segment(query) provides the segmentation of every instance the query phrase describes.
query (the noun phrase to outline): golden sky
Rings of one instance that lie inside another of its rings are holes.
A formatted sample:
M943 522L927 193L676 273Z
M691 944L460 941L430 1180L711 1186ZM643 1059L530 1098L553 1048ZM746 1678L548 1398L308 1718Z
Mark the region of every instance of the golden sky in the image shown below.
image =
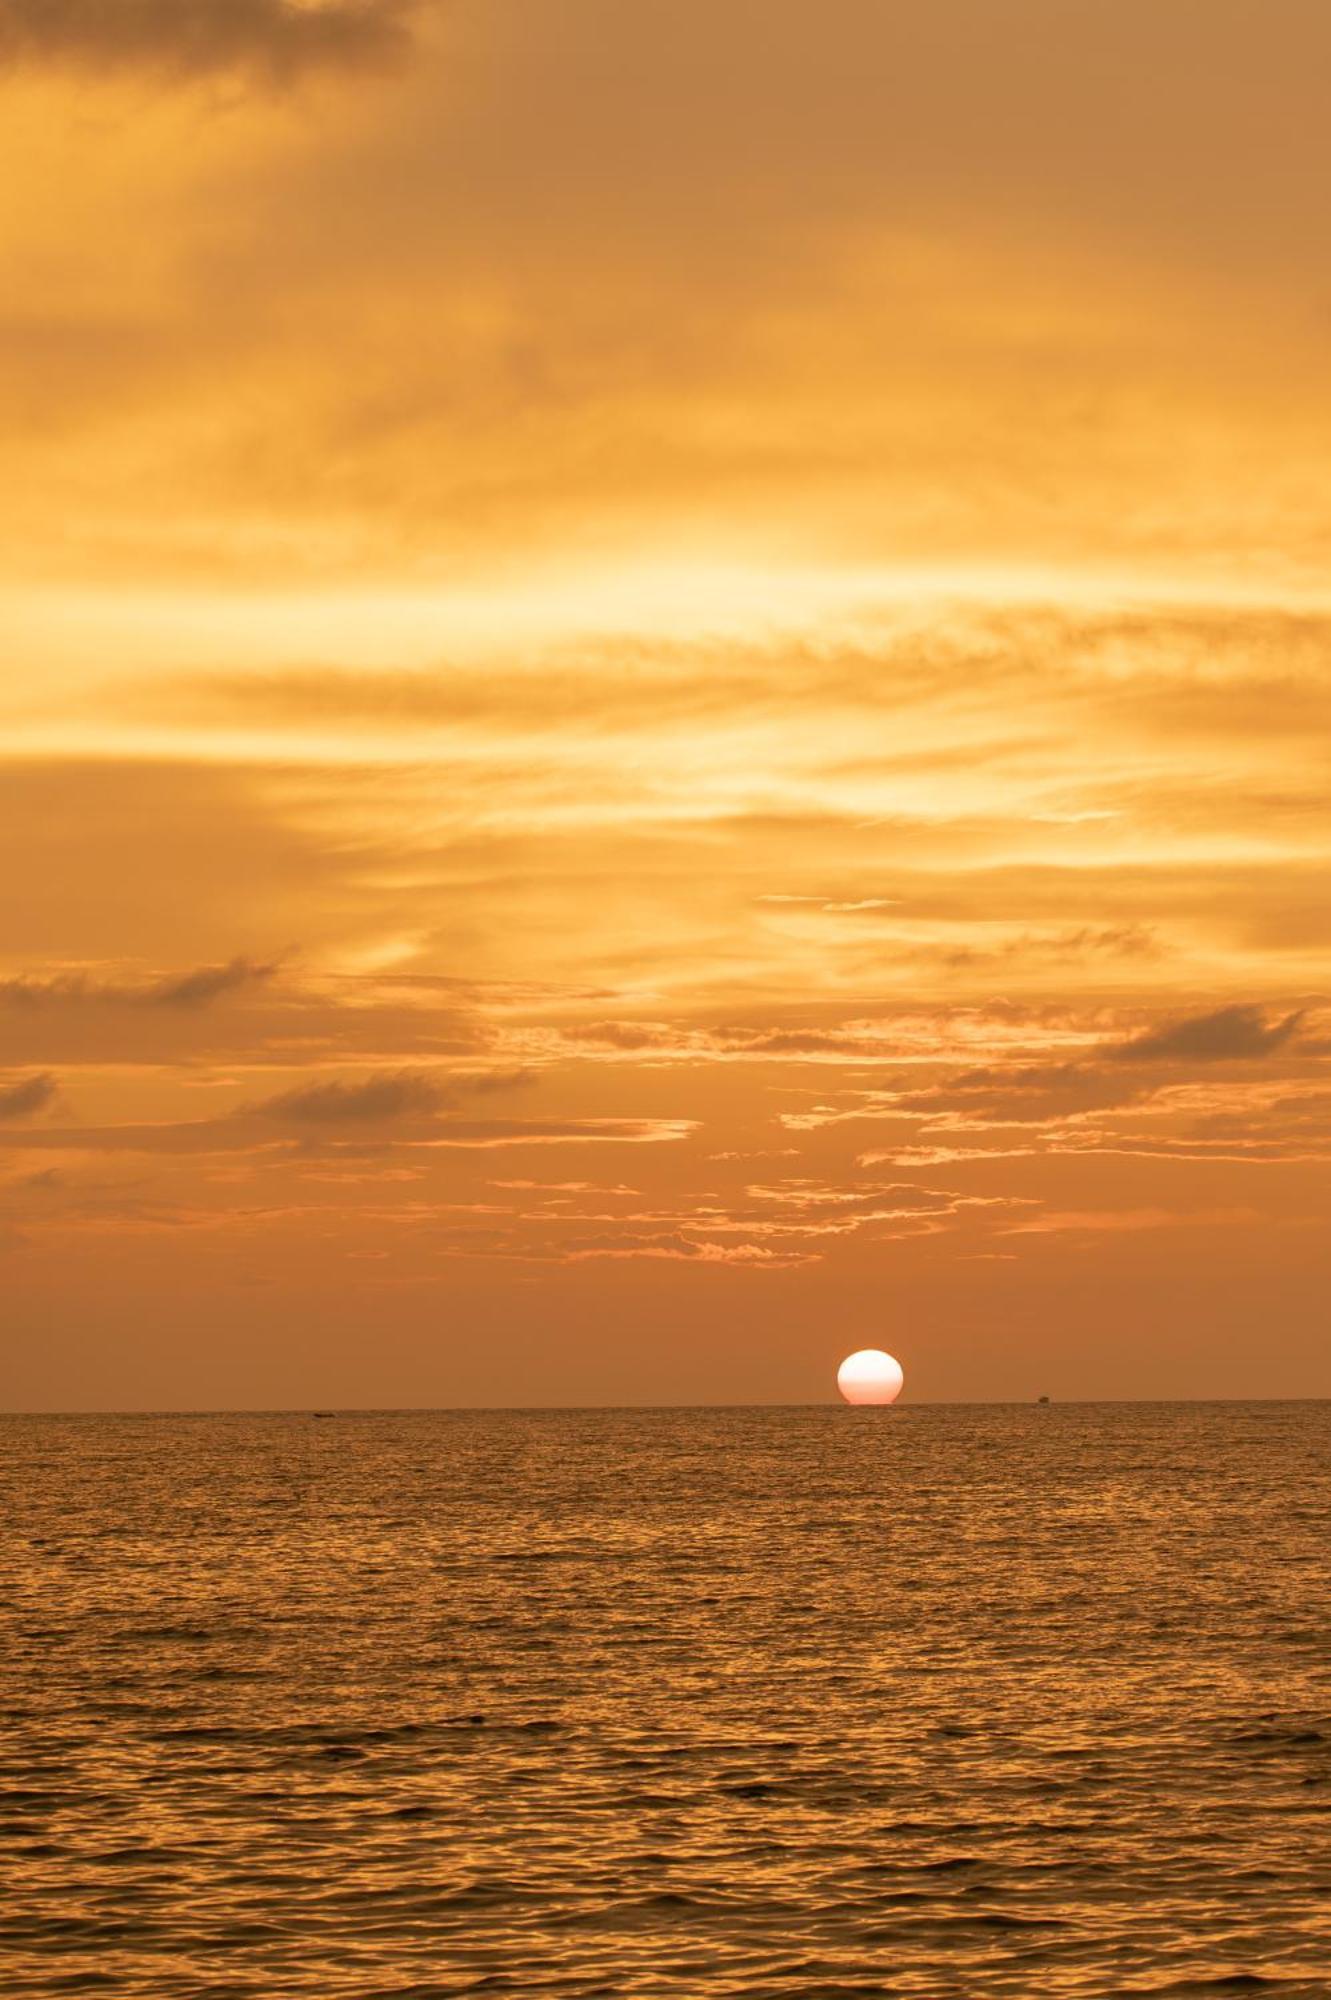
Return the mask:
M1331 12L1322 0L443 0L0 0L0 844L0 1399L17 1408L820 1399L849 1347L889 1346L918 1398L1330 1394L1331 983Z

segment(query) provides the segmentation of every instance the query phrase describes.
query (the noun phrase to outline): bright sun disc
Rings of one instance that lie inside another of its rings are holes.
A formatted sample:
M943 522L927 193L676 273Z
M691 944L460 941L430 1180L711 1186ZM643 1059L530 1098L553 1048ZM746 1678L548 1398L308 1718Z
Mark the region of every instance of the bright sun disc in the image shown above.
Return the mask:
M904 1376L901 1366L895 1358L880 1350L866 1349L851 1354L841 1363L837 1377L838 1389L846 1402L857 1405L890 1404L896 1400L902 1389Z

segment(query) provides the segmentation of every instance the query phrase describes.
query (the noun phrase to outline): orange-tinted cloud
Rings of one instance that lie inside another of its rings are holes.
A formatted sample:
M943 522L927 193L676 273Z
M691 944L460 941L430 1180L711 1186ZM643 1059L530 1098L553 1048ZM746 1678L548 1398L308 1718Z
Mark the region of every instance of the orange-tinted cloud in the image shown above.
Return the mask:
M0 1083L0 1120L13 1120L28 1117L50 1106L59 1094L55 1078L47 1072L10 1082Z
M32 1009L55 1006L106 1003L190 1009L206 1007L229 994L270 979L276 970L275 964L257 964L240 956L222 964L201 966L187 972L168 975L139 984L100 979L85 972L65 972L35 976L23 975L0 981L0 1004Z
M1270 1022L1260 1007L1237 1004L1210 1013L1166 1024L1121 1044L1111 1052L1116 1060L1131 1062L1183 1061L1200 1062L1246 1060L1268 1056L1289 1044L1305 1018L1303 1010L1295 1010Z
M401 1071L350 1082L338 1080L301 1086L269 1098L255 1108L258 1115L296 1124L331 1125L388 1123L423 1113L434 1113L448 1101L449 1089L441 1080L419 1072Z
M115 0L110 6L95 0L0 0L0 63L63 63L91 67L140 65L186 76L245 69L281 82L309 68L377 63L401 50L417 0L265 0Z

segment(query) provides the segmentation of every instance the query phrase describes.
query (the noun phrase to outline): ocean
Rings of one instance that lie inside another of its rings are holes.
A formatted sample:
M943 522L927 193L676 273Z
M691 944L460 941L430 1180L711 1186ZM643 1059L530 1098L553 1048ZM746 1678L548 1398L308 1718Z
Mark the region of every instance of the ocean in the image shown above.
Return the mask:
M0 1421L0 1993L149 1996L678 1996L678 2000L1117 1995L1331 1994L1331 1403L1250 1403L5 1418Z

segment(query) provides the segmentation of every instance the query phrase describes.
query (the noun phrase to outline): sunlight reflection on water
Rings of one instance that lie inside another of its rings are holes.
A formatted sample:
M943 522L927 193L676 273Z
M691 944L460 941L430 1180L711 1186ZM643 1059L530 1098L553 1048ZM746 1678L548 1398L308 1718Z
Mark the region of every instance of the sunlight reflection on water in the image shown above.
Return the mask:
M10 1882L0 1918L6 1995L104 1990L132 1996L518 1994L724 1996L1181 1994L1272 1985L1291 1997L1331 1991L1331 1935L1318 1889L1331 1862L1330 1404L1255 1404L347 1415L0 1420L0 1645L5 1663L0 1818Z

